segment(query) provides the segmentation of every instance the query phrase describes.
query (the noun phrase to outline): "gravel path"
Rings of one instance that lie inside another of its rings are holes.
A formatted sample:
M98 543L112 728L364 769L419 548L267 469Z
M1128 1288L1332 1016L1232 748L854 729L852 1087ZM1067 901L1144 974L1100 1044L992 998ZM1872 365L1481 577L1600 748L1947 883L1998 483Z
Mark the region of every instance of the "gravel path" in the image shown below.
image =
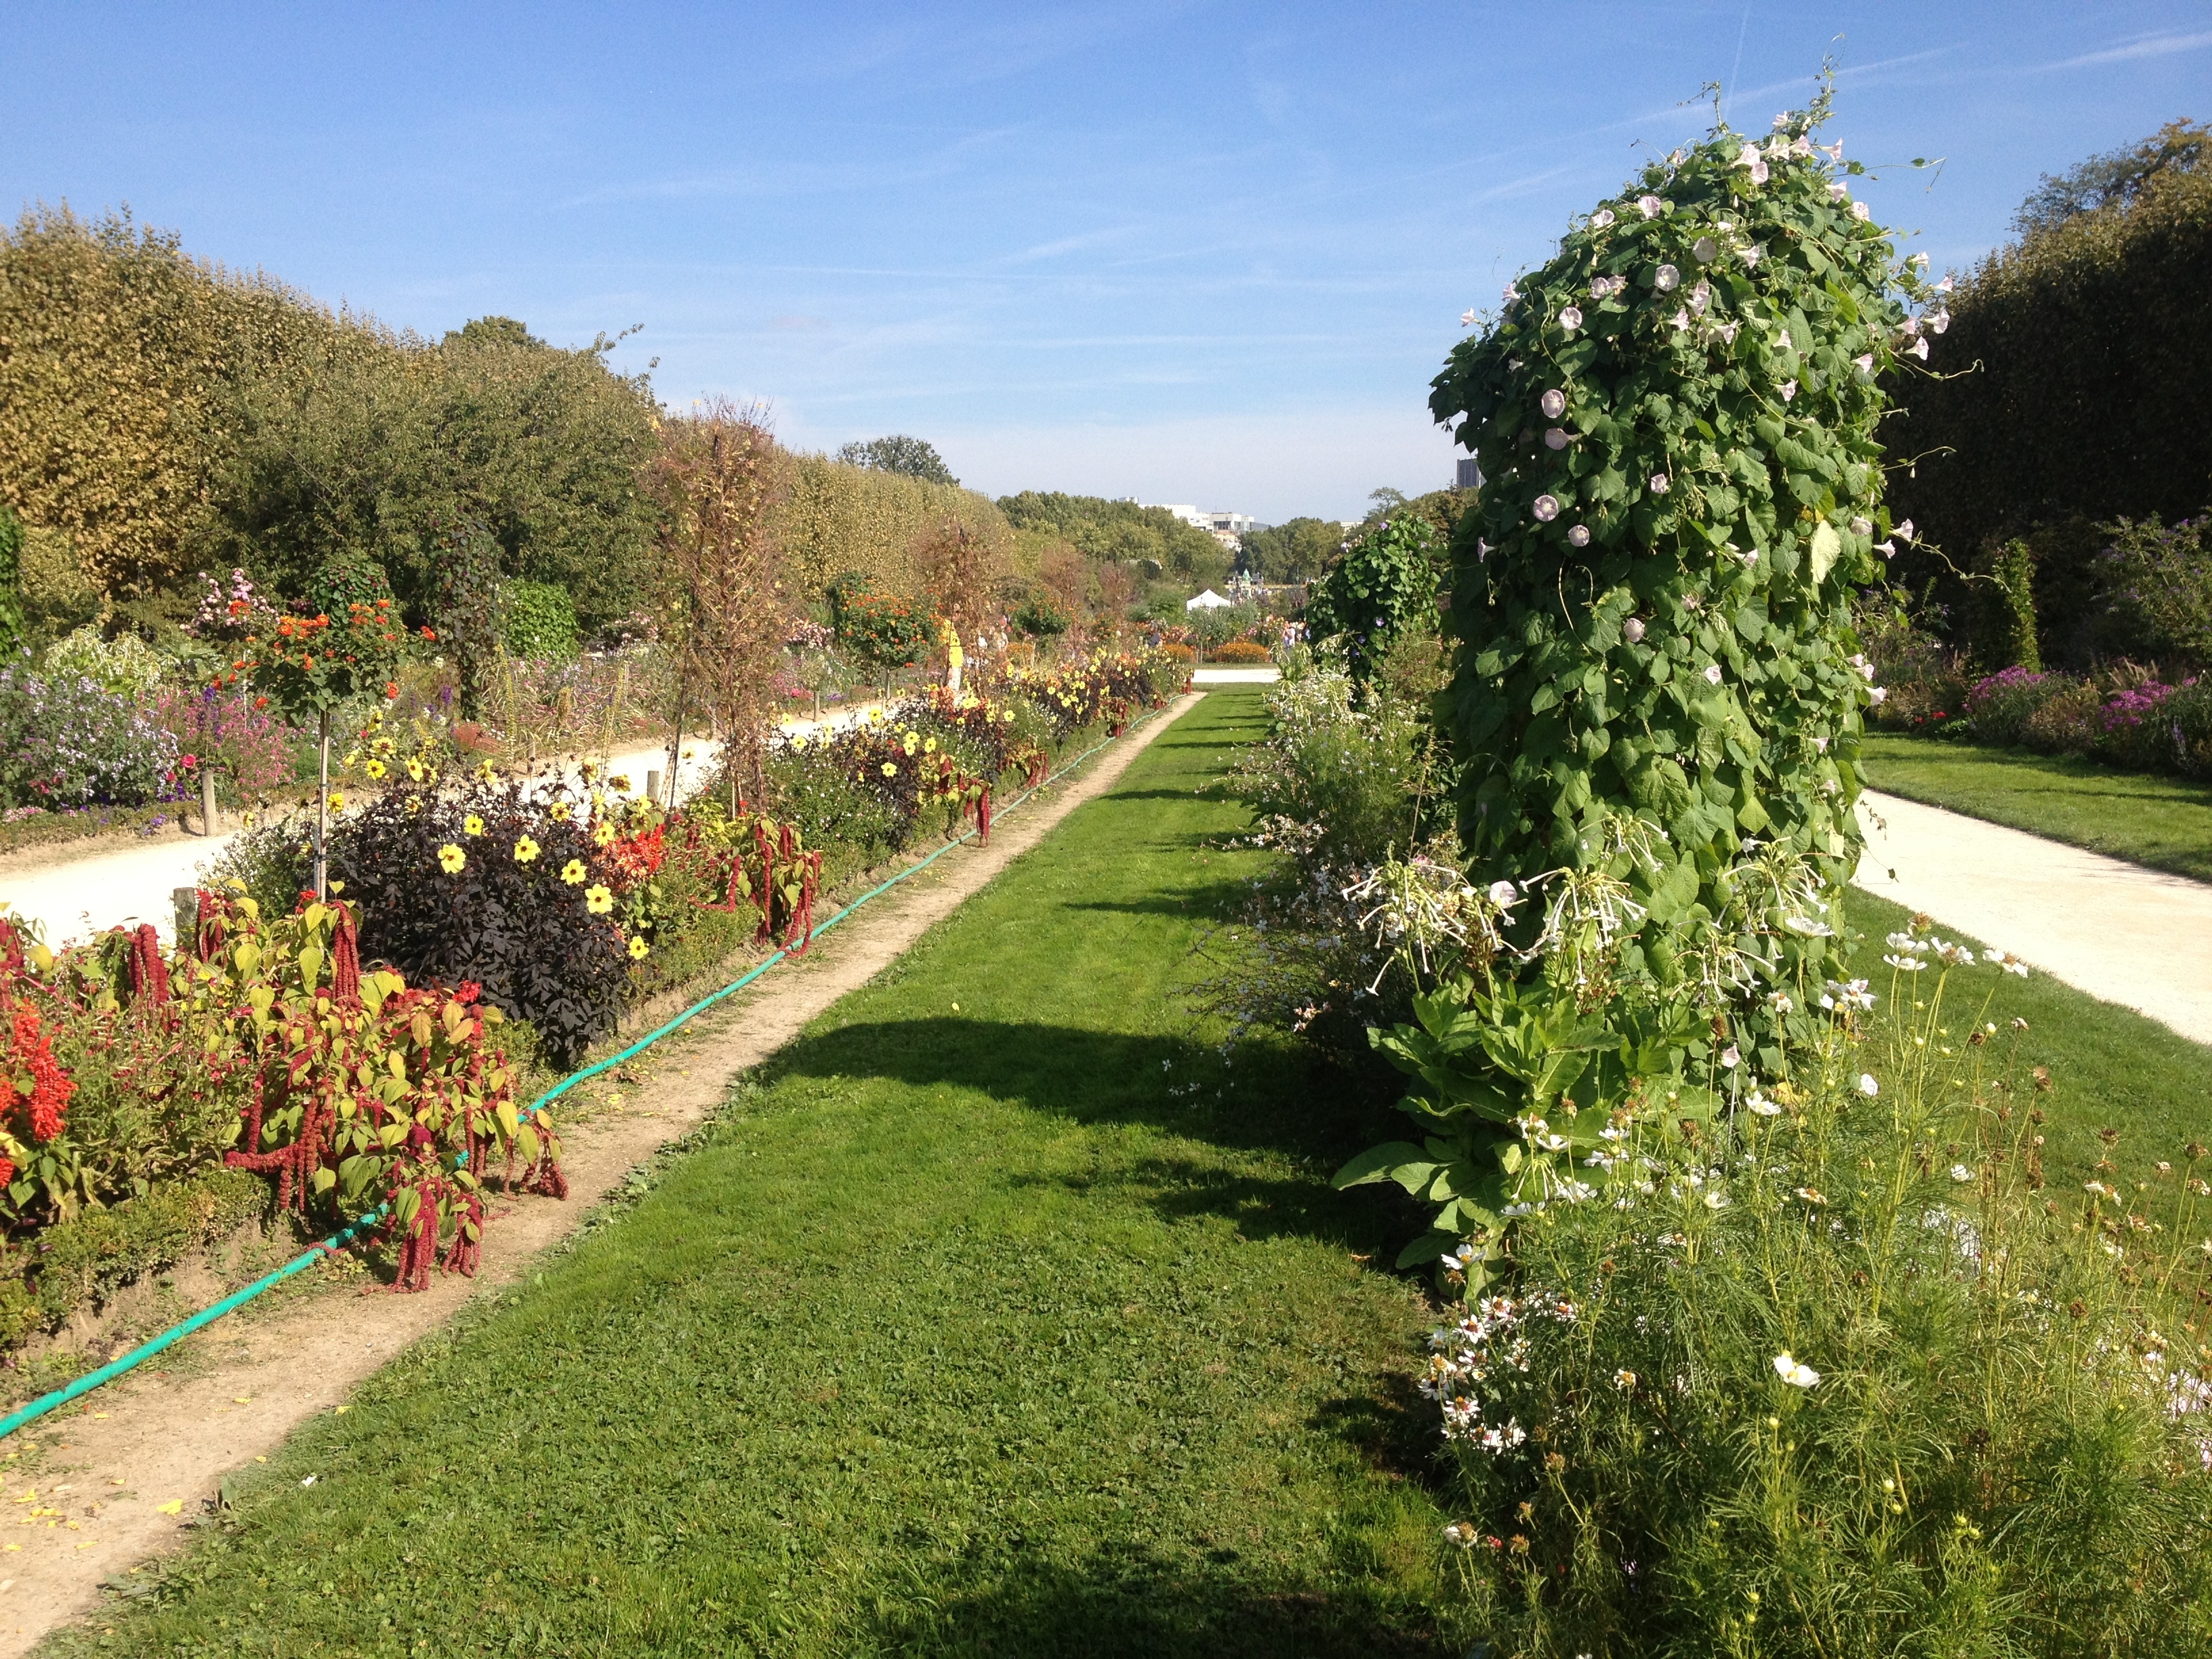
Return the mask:
M2212 886L1918 803L1869 791L1858 806L1868 840L1855 884L2021 957L2039 969L2094 996L2138 1011L2193 1041L2212 1044Z

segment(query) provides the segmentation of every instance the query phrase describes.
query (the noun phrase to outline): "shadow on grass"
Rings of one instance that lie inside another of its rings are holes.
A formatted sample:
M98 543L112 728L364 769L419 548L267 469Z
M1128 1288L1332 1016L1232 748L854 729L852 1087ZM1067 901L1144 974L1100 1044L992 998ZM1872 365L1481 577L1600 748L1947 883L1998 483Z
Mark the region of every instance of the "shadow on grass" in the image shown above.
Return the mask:
M1392 1605L1378 1595L1255 1583L1238 1570L1237 1540L1224 1536L1200 1560L1176 1563L1137 1544L1103 1547L1077 1565L1010 1559L970 1559L949 1575L964 1588L942 1594L925 1608L901 1607L879 1613L873 1634L883 1650L906 1655L980 1655L1080 1656L1194 1656L1200 1659L1439 1659L1451 1651L1418 1607Z
M1387 1086L1336 1073L1298 1049L1254 1044L1225 1062L1220 1049L1179 1037L939 1016L913 1020L860 1023L803 1038L771 1061L765 1076L889 1079L919 1089L955 1086L1087 1124L1140 1124L1229 1150L1285 1154L1315 1171L1311 1180L1242 1177L1171 1159L1153 1161L1112 1176L1081 1178L1151 1190L1151 1203L1166 1216L1216 1215L1248 1233L1293 1231L1362 1250L1404 1219L1376 1205L1374 1188L1342 1194L1328 1186L1328 1176L1358 1152L1404 1133Z

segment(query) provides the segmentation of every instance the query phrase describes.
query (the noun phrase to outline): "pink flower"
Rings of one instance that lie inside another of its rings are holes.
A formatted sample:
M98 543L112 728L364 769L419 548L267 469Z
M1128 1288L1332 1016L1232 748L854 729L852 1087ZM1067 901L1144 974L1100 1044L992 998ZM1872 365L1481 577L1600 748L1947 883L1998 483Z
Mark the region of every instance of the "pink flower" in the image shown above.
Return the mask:
M1585 526L1578 524L1571 527L1568 532L1568 539L1571 545L1579 548L1587 546L1591 539L1590 531Z
M1779 394L1785 403L1793 400L1797 390L1797 382L1793 380L1783 383L1779 388Z
M1709 684L1717 686L1721 684L1723 677L1722 668L1717 664L1711 664L1703 671L1703 676Z
M1640 617L1630 617L1623 624L1623 635L1630 643L1640 643L1645 636L1646 626Z
M1548 494L1543 494L1535 498L1531 506L1532 514L1539 521L1550 522L1557 518L1560 505L1555 497Z
M1563 413L1566 405L1565 395L1561 389L1553 388L1544 392L1539 399L1540 411L1547 418L1557 420Z
M1658 216L1663 210L1663 204L1661 198L1655 194L1647 193L1638 197L1636 205L1644 218L1648 220Z
M1548 448L1555 452L1564 450L1571 441L1570 435L1561 428L1555 426L1547 429L1544 434L1544 441Z
M1577 307L1571 305L1563 308L1559 316L1559 321L1562 328L1568 332L1572 332L1579 329L1583 320L1583 314Z
M1475 320L1477 313L1474 309L1470 308L1461 314L1460 319L1461 325L1464 327L1472 325Z
M1651 476L1649 485L1650 492L1655 495L1665 495L1670 489L1670 481L1667 474L1661 473Z
M1662 264L1657 269L1655 277L1655 287L1658 292L1670 292L1679 285L1680 275L1676 267L1671 264Z

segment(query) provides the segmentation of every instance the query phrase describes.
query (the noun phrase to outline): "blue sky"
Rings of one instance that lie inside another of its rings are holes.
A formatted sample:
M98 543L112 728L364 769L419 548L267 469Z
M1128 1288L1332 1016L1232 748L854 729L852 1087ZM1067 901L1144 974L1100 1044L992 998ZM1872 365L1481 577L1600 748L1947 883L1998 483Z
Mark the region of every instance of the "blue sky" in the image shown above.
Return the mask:
M1864 193L1942 267L1969 264L1996 243L2037 177L2183 116L2212 118L2212 0L1954 0L1954 4L1574 3L789 7L16 5L0 21L9 106L0 125L0 202L130 207L204 256L270 273L432 337L475 314L509 313L564 344L641 324L617 356L678 406L707 392L768 399L786 441L811 448L898 430L931 438L965 482L994 494L1034 486L1292 515L1355 516L1372 487L1429 489L1449 477L1451 451L1425 416L1425 392L1467 309L1546 254L1568 216L1620 185L1644 147L1663 152L1708 124L1700 82L1728 82L1733 124L1755 130L1806 94L1825 52L1841 60L1833 136L1869 163L1944 157L1940 177L1898 167Z

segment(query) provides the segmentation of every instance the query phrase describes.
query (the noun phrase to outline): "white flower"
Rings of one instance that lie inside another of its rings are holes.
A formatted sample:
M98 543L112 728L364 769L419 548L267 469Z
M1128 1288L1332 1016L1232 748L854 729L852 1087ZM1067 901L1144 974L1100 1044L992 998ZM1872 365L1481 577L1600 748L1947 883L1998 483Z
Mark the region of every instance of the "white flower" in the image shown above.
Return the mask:
M1735 165L1747 167L1754 166L1760 158L1761 152L1757 143L1747 142L1743 146Z
M1775 1357L1772 1363L1777 1374L1787 1383L1795 1387L1809 1389L1820 1383L1821 1375L1810 1367L1796 1359L1787 1350Z
M1723 343L1731 345L1738 331L1740 325L1735 320L1717 325L1717 331Z
M1923 317L1923 324L1928 331L1938 334L1947 331L1950 319L1948 310L1939 309Z
M1776 344L1778 350L1790 350L1794 349L1789 331L1785 327L1779 332Z
M1720 1064L1725 1069L1733 1070L1741 1064L1741 1057L1739 1048L1732 1042L1719 1056Z
M1848 187L1840 181L1832 181L1827 187L1828 194L1832 201L1841 202L1848 198Z
M1516 283L1509 283L1503 290L1502 301L1508 307L1520 297Z
M1539 495L1531 504L1531 510L1534 517L1540 521L1548 522L1555 519L1559 510L1559 504L1555 497L1548 494Z
M1784 131L1789 124L1789 113L1784 112L1776 114L1771 123L1772 129L1778 132Z
M1770 1117L1779 1115L1783 1109L1781 1106L1755 1091L1750 1096L1747 1103L1749 1110L1755 1115L1764 1117Z
M1893 540L1887 539L1875 544L1875 550L1881 554L1885 559L1893 558L1897 550Z
M1944 278L1940 280L1935 286L1937 291L1948 294L1953 291L1954 285L1954 279L1948 275Z
M1878 705L1885 702L1888 694L1886 688L1874 687L1869 690L1869 696L1870 704Z
M1589 295L1594 302L1603 301L1613 290L1613 284L1611 279L1602 276L1592 278L1589 289Z
M1563 330L1571 333L1579 329L1583 322L1583 313L1577 307L1571 305L1562 309L1559 316L1559 322Z
M1693 257L1701 264L1710 264L1718 257L1719 246L1717 240L1710 235L1698 238L1692 247Z
M1834 928L1814 918L1800 915L1791 915L1784 919L1784 926L1791 932L1808 937L1834 937Z
M1853 359L1854 366L1863 374L1872 374L1875 360L1872 353L1868 353Z
M1501 879L1492 883L1486 894L1492 902L1501 909L1509 909L1520 899L1519 890L1514 883L1509 880Z
M1632 1389L1636 1385L1638 1379L1637 1375L1634 1371L1625 1369L1620 1369L1613 1375L1615 1387L1625 1389Z
M1622 630L1624 638L1632 643L1640 643L1645 636L1646 629L1645 625L1640 617L1631 617L1624 623Z
M1649 486L1650 493L1656 495L1665 495L1670 488L1670 482L1667 474L1661 473L1651 476Z
M1839 141L1832 145L1817 147L1830 156L1832 163L1841 164L1844 145Z
M1753 549L1738 554L1740 561L1747 569L1755 567L1760 556L1759 550Z
M1794 379L1783 383L1779 389L1780 396L1785 403L1792 400L1796 393L1798 384Z
M1790 146L1790 154L1799 158L1809 158L1814 153L1814 148L1807 136L1800 134Z
M1471 308L1461 313L1460 321L1463 327L1470 326L1475 322L1477 313Z
M1701 280L1690 292L1688 298L1689 308L1697 314L1703 315L1710 305L1711 294L1710 283Z
M1923 251L1915 252L1910 256L1908 263L1923 270L1928 267L1929 261L1929 256Z
M1586 547L1590 543L1591 534L1587 526L1578 524L1571 526L1568 532L1570 544L1577 548Z
M1764 254L1763 246L1753 244L1743 249L1741 256L1747 267L1755 267Z
M1723 677L1721 666L1717 663L1709 665L1703 672L1703 676L1709 684L1717 686L1721 684Z
M1851 202L1850 213L1854 220L1863 222L1869 220L1870 216L1870 208L1869 204L1862 200Z
M1976 1180L1975 1171L1963 1164L1955 1164L1950 1167L1949 1174L1954 1182L1964 1184Z
M1879 1096L1880 1087L1876 1079L1870 1074L1862 1073L1857 1080L1856 1086L1858 1092L1869 1098Z
M1561 428L1554 426L1547 429L1544 434L1544 441L1548 447L1555 452L1564 450L1571 441L1570 434Z
M1662 264L1658 267L1655 276L1655 289L1661 293L1671 292L1679 285L1680 273L1676 267L1671 264Z
M1647 193L1638 197L1636 205L1646 220L1657 217L1663 210L1663 204L1661 198L1655 194Z
M1902 355L1909 356L1924 361L1929 356L1929 348L1926 337L1916 337L1910 347L1906 348Z
M1915 530L1912 520L1908 518L1898 523L1894 527L1896 536L1908 542L1915 538Z
M1686 308L1679 308L1669 320L1672 327L1677 331L1686 331L1690 325L1690 318Z
M1614 222L1615 216L1610 210L1600 209L1592 216L1590 222L1593 228L1601 229L1608 227Z
M1540 398L1539 407L1547 418L1556 419L1563 414L1566 405L1566 398L1563 391L1557 388L1545 390Z
M1867 536L1871 534L1873 528L1872 523L1863 516L1854 516L1850 521L1849 527L1853 534L1858 536Z
M1771 176L1769 168L1765 161L1762 159L1753 162L1750 170L1751 180L1755 185L1766 183Z

